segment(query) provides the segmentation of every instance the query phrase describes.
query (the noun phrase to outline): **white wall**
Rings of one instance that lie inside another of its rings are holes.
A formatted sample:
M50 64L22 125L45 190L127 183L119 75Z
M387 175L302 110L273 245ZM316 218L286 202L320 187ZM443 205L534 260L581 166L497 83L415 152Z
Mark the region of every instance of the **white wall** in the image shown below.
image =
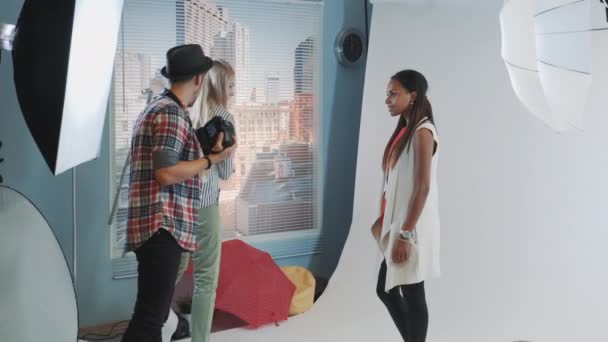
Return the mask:
M395 123L388 118L383 102L386 83L393 73L404 68L414 68L426 75L430 84L429 96L434 107L442 146L439 174L442 227L442 278L427 282L431 321L429 341L476 342L526 340L537 342L607 341L606 314L608 306L608 247L608 197L608 135L605 130L608 122L608 64L596 48L594 57L594 81L584 118L586 131L557 135L525 111L511 88L507 72L500 56L500 32L498 16L502 0L484 0L484 7L457 10L453 9L407 7L391 4L376 5L373 11L371 38L364 97L362 126L384 137L364 148L364 135L362 130L359 161L362 153L379 153Z

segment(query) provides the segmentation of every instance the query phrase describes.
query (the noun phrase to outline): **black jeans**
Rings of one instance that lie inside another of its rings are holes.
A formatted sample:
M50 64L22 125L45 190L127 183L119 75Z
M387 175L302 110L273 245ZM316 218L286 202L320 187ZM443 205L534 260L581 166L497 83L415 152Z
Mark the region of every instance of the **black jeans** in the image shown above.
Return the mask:
M425 297L424 282L408 285L398 286L392 289L388 293L384 292L387 269L386 261L383 261L380 269L376 291L378 296L387 308L404 341L409 342L425 342L428 328L428 310Z
M181 256L183 250L178 244L170 233L163 229L159 229L151 238L135 251L138 262L138 289L136 302L132 318L121 342L162 342L161 330L168 316L173 295Z

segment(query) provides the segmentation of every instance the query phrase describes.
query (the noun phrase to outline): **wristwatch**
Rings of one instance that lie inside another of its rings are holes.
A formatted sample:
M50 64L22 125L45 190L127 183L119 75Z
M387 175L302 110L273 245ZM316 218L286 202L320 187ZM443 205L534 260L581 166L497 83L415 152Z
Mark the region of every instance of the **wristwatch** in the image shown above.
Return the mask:
M408 230L401 230L399 236L402 239L407 240L414 239L414 233Z

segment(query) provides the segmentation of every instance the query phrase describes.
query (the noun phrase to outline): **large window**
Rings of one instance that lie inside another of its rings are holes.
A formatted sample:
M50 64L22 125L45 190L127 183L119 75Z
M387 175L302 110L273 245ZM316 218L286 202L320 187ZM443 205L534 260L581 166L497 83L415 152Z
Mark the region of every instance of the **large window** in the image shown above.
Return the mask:
M165 51L176 44L199 43L210 57L227 60L235 68L237 93L232 110L235 116L239 147L234 157L235 173L230 180L221 184L220 205L225 239L239 237L258 241L299 236L318 231L319 196L317 189L317 119L319 111L321 43L320 39L323 5L321 0L126 0L115 65L111 111L112 122L111 152L111 192L121 189L114 222L111 227L112 258L121 258L125 239L128 172L119 188L120 178L128 151L133 124L151 96L161 91L164 85L160 70L165 63Z

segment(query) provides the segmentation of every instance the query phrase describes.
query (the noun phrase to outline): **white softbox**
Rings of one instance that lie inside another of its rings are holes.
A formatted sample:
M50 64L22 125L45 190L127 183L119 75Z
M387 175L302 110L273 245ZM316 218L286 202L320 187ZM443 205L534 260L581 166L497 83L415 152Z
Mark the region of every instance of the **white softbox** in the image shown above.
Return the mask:
M99 155L117 42L124 0L64 0L60 1L26 0L19 17L13 45L13 61L16 92L23 115L33 138L52 172L58 174L82 163L95 158Z

